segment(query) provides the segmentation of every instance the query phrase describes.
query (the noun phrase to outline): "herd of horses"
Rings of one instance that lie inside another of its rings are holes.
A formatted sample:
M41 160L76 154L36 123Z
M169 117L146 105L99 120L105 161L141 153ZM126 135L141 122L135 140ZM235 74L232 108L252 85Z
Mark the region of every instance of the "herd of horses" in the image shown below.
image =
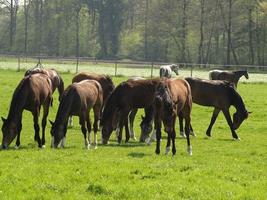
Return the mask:
M53 69L45 69L41 67L37 67L26 71L25 75L16 88L13 94L8 115L6 119L2 117L3 124L2 129L3 136L2 141L2 148L6 150L11 143L16 137L16 143L15 148L19 148L20 144L20 135L22 128L22 114L25 109L29 111L33 114L34 129L35 133L34 138L40 148L45 147L45 131L49 109L53 102L53 92L58 89L60 102L54 122L50 121L51 125L51 147L65 147L67 127L72 125L72 116L78 116L84 139L85 148L89 149L91 144L95 148L97 148L97 132L101 129L102 144L107 144L113 131L116 130L118 143L122 143L122 131L125 126L126 142L131 138L136 139L133 128L134 119L138 109L144 109L144 115L142 118L140 126L141 130L140 141L150 143L156 137L156 154L160 154L161 130L163 124L164 130L168 135L167 139L166 154L170 151L172 145L172 155L176 154L175 140L176 136L176 132L175 128L176 118L179 118L180 132L180 137L185 137L187 141L187 151L192 156L192 147L190 143L190 134L195 136L191 122L192 102L204 106L215 107L212 116L206 135L211 138L211 129L216 120L218 114L222 111L230 128L233 138L239 140L236 130L249 115L241 96L237 93L237 83L241 76L249 77L247 71L222 71L216 70L210 71L210 80L189 77L184 79L178 78L171 78L172 70L178 75L179 66L173 64L160 67L160 77L148 79L140 78L131 78L121 83L116 88L110 76L88 73L79 73L74 76L71 84L64 91L64 83L59 73ZM43 107L43 115L41 124L42 128L42 137L40 137L40 128L38 120L41 107ZM232 119L229 110L229 109L232 104L236 109ZM92 109L94 113L94 117L93 128L90 119L90 110ZM92 128L94 133L94 142L91 141L91 134ZM185 121L185 125L183 128L183 121Z

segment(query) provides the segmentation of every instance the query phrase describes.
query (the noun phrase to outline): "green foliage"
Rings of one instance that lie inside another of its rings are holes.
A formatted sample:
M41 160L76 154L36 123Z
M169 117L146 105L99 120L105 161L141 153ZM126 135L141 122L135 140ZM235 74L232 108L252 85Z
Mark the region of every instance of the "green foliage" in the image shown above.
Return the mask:
M84 144L77 118L74 118L74 127L68 130L66 148L54 150L49 147L50 141L50 124L47 128L46 137L47 144L45 149L39 149L34 141L32 116L26 110L23 114L23 127L21 137L21 147L18 151L13 149L13 143L8 151L0 151L0 191L1 199L131 199L226 199L266 199L267 176L266 167L267 162L266 151L266 132L267 126L264 120L267 118L267 106L266 99L262 98L267 95L266 84L248 84L240 84L238 90L243 98L247 108L253 112L237 131L242 140L238 142L232 140L230 131L224 118L221 113L212 131L212 139L205 139L205 131L209 123L212 112L211 108L194 105L192 115L192 124L197 134L197 138L192 138L193 156L188 156L186 152L186 140L177 138L177 153L175 157L163 155L166 143L166 136L164 132L161 148L162 154L158 156L154 155L155 147L154 143L150 146L133 141L128 144L117 145L114 132L110 144L106 146L99 145L97 150L84 150ZM6 116L14 89L23 76L23 72L18 73L6 70L1 70L0 77L1 82L0 93L1 102L0 107L1 116ZM58 105L57 92L54 93L54 105L50 108L49 119L54 120ZM138 137L140 132L139 125L143 111L139 111L135 123L134 129ZM62 74L66 86L71 83L73 74ZM117 85L128 77L122 77L113 79Z

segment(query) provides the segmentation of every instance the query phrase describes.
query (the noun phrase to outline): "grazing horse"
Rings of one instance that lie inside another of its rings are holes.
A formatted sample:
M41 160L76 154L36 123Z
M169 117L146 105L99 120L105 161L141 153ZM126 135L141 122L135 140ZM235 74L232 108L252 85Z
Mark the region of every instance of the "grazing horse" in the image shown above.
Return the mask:
M74 83L67 88L64 92L57 112L55 122L50 122L52 125L51 132L52 138L51 147L57 147L61 141L61 146L64 147L66 138L67 126L69 116L72 115L79 116L79 121L84 138L85 142L85 147L89 149L91 142L91 138L90 136L91 130L90 111L93 107L94 115L94 122L93 126L94 132L94 139L95 149L97 146L97 138L98 122L100 118L100 115L103 102L103 92L101 86L97 81L93 80L86 80L76 83ZM88 132L88 139L87 136L87 130Z
M249 76L247 70L230 71L214 70L213 70L209 72L209 79L212 80L224 80L234 84L237 89L237 84L239 80L242 76L245 76L247 80L248 78L249 80Z
M181 114L185 120L185 130L187 141L187 150L190 156L192 153L192 148L190 144L190 140L189 136L190 128L192 101L191 90L189 84L185 80L181 79L169 79L164 81L164 85L160 85L157 89L154 106L154 120L156 132L157 145L156 146L156 154L160 153L161 129L161 121L163 122L165 131L168 135L166 150L166 154L168 154L170 150L170 143L172 139L172 154L174 155L176 154L175 139L176 138L175 125L176 118L178 114Z
M72 80L72 83L76 83L85 80L94 80L99 82L102 88L103 94L103 101L102 110L108 98L111 93L115 88L115 86L111 78L107 75L102 75L90 73L81 72L74 76ZM69 126L72 126L72 118L70 115L69 122Z
M48 76L50 79L52 83L52 92L54 93L55 90L58 89L59 95L59 102L64 91L64 84L63 80L59 74L55 69L46 69L38 67L36 67L34 68L28 69L25 73L24 77L29 75L38 73L42 73Z
M34 138L38 143L38 147L44 147L45 143L45 133L46 121L51 103L52 99L52 85L51 81L48 76L41 73L35 74L24 77L15 90L12 99L7 119L2 118L3 122L2 130L3 134L2 144L2 148L6 149L14 139L17 135L16 146L17 149L20 145L20 135L22 127L22 114L24 109L30 111L33 115L35 135ZM39 130L39 125L38 120L41 106L43 106L42 132L42 139L40 139Z
M176 75L179 75L178 70L179 70L179 66L175 64L170 64L172 65L164 65L160 66L160 77L163 78L161 77L171 78L172 76L172 71L175 72Z
M241 97L238 93L229 82L216 80L205 80L196 78L192 78L188 77L190 78L185 78L191 87L192 95L193 102L200 105L214 107L214 109L210 124L206 132L207 137L211 137L211 131L213 124L214 124L219 113L222 111L230 128L232 133L232 137L235 139L240 140L240 139L234 130L237 130L245 119L247 119L250 113L246 110L245 105ZM236 112L233 115L233 122L230 115L229 109L232 104L236 108ZM180 128L182 125L180 123Z
M121 143L122 137L122 127L126 122L130 111L134 109L141 108L147 108L153 105L156 89L159 84L160 84L161 80L159 79L149 79L147 80L143 80L129 81L123 82L117 86L108 99L103 111L103 114L100 123L102 127L102 143L106 145L108 141L113 130L117 129L117 125L119 122L119 129L120 127L118 138L118 143ZM126 126L126 132L130 132L129 131ZM129 138L126 138L127 142Z

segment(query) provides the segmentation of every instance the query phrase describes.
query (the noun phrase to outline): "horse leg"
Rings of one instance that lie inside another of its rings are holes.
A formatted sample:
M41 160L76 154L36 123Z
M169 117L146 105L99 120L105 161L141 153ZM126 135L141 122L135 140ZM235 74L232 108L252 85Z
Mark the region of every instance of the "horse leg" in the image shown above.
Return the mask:
M186 137L184 132L183 123L183 117L182 112L179 112L178 116L179 120L180 133L180 137L183 138L185 138Z
M70 115L68 121L68 127L73 127L73 119L72 115Z
M130 114L129 116L130 128L130 138L134 139L136 141L137 140L135 136L134 130L133 126L134 128L134 120L137 113L137 110L139 109L133 109Z
M126 117L125 120L125 125L124 123L125 127L125 134L126 138L125 143L128 143L130 138L129 128L128 121L128 117Z
M190 135L194 136L195 138L196 136L196 134L195 134L191 124L190 122Z
M161 121L159 117L160 116L156 116L159 114L155 114L154 123L154 124L156 131L156 149L155 153L158 154L160 154L160 150L161 134Z
M20 146L20 135L22 128L22 124L19 124L18 129L18 135L17 136L15 149L18 149Z
M228 109L224 109L226 110L223 110L223 113L231 130L232 134L232 137L237 140L241 140L240 139L236 133L233 127L233 123Z
M34 136L35 141L39 142L38 143L38 147L40 147L41 149L42 145L42 144L39 133L40 129L38 120L39 114L39 109L37 108L35 112L33 112L34 123L35 137Z
M100 121L101 111L101 106L97 107L98 106L94 107L94 122L93 126L94 130L94 141L95 149L97 149L97 139L98 123L99 119Z
M172 134L168 133L167 143L166 148L165 155L169 155L168 154L170 150L171 136L171 135Z
M187 142L187 153L188 151L189 155L192 155L192 148L190 142L190 135L189 137L190 131L190 124L191 118L190 120L190 116L189 114L186 118L185 116L185 131Z
M85 114L83 113L82 112L79 118L79 123L81 126L81 130L84 136L85 148L89 150L90 146L90 143L87 138L86 133L87 131L85 125ZM88 124L88 121L87 122Z
M123 127L125 124L126 121L128 124L128 120L127 119L129 111L123 110L122 110L120 114L119 125L118 141L119 144L121 144L122 136ZM127 138L126 139L127 141ZM129 138L128 139L129 141Z
M45 130L47 122L47 118L49 111L49 106L50 102L47 102L49 103L43 106L43 111L42 126L42 147L45 147Z
M214 124L220 111L220 109L214 108L213 114L208 128L206 132L206 135L209 137L211 137L211 131L212 127Z

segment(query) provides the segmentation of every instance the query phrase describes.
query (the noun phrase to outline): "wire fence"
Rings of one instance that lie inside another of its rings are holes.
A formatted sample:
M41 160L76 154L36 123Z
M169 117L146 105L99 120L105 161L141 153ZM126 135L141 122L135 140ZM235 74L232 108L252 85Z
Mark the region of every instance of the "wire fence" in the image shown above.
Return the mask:
M76 73L83 71L86 72L90 72L102 74L107 74L113 76L126 76L130 77L134 76L151 77L155 77L159 76L159 69L161 65L171 64L170 63L156 62L143 62L123 60L101 60L93 58L85 57L78 57L80 58L70 57L67 58L63 57L41 56L32 56L10 55L0 55L0 69L10 69L18 71L24 71L37 65L41 65L47 68L53 68L61 72ZM250 75L249 81L256 82L267 82L267 66L243 65L229 65L207 64L185 63L174 63L180 65L179 76L186 77L190 76L202 78L208 78L208 71L215 69L232 70L236 70L245 69L249 71Z

